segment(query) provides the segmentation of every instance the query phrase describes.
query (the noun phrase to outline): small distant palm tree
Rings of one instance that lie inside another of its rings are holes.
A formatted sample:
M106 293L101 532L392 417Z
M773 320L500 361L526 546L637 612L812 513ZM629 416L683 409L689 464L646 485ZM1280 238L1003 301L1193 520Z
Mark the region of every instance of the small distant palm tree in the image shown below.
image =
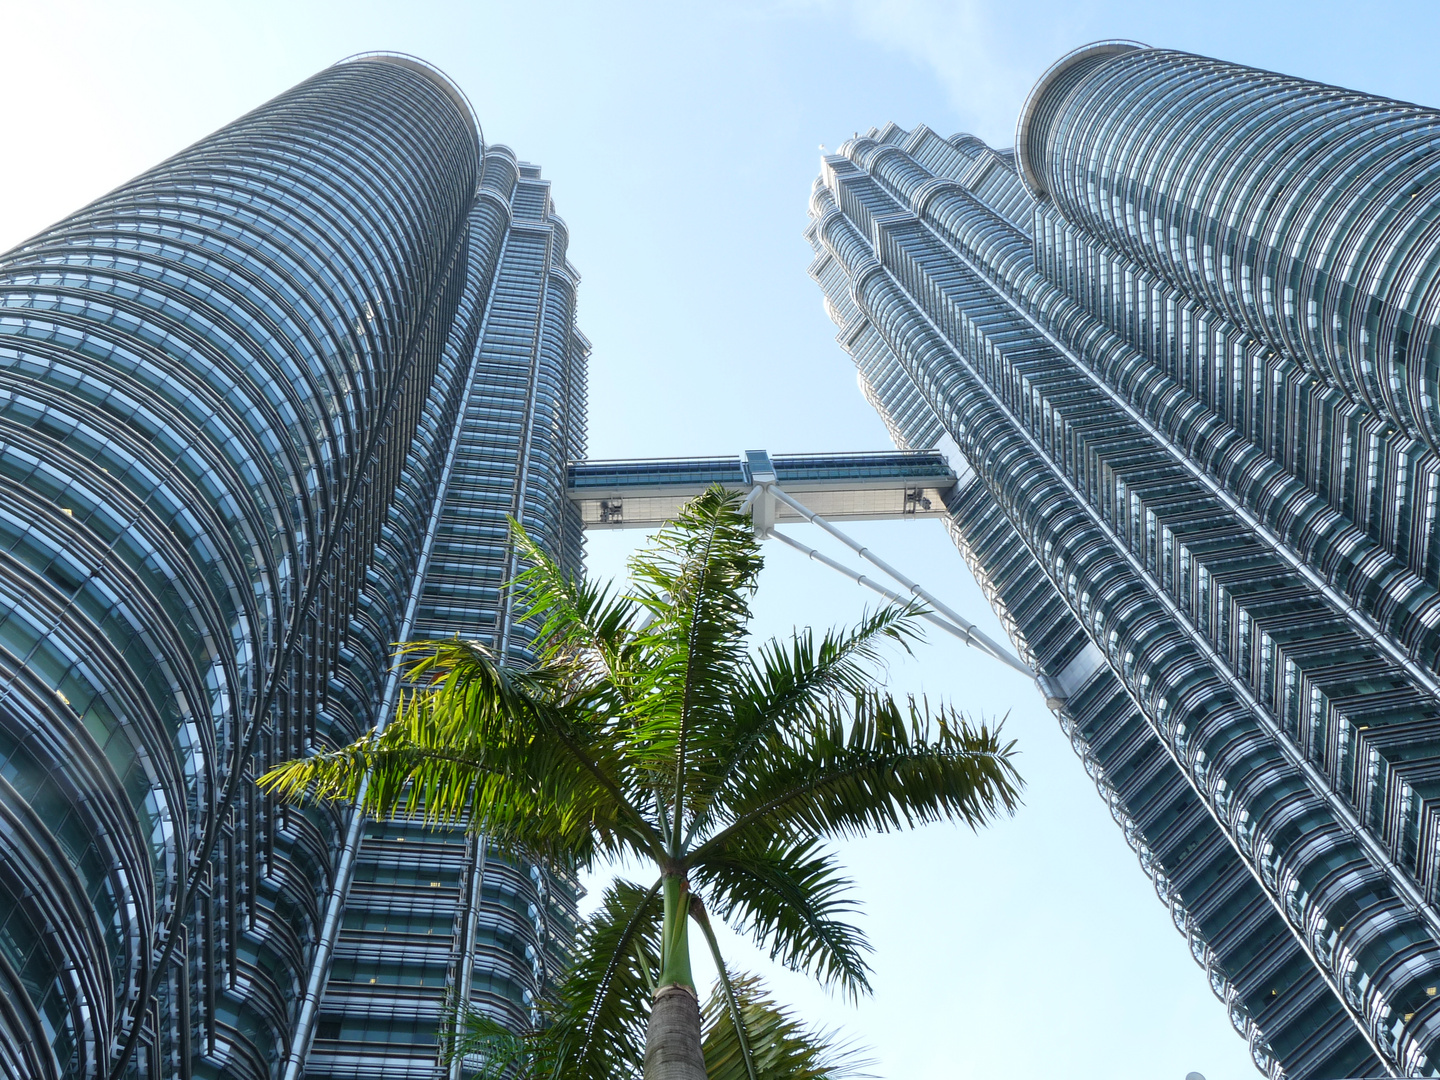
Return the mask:
M977 826L1016 807L1019 785L1011 743L944 706L932 710L921 698L897 703L873 675L883 642L906 647L919 636L914 610L887 607L819 639L808 629L751 649L747 630L762 558L738 496L715 489L690 502L631 562L631 592L569 577L516 527L516 540L529 566L516 582L519 602L538 629L533 667L510 669L479 643L454 640L411 643L412 679L428 684L406 699L395 722L347 747L284 764L262 776L261 785L287 796L354 799L364 787L364 809L381 817L402 810L438 822L466 822L498 847L582 869L602 860L640 860L656 868L652 886L623 884L607 893L603 935L578 954L595 966L582 995L559 1009L564 1077L634 1076L623 1033L644 1031L644 1080L706 1080L700 1009L690 963L689 926L695 922L714 956L747 1074L755 1078L756 1047L746 1037L745 1008L727 975L709 919L712 913L751 935L774 958L852 996L869 991L865 938L846 918L854 909L829 840L947 819Z

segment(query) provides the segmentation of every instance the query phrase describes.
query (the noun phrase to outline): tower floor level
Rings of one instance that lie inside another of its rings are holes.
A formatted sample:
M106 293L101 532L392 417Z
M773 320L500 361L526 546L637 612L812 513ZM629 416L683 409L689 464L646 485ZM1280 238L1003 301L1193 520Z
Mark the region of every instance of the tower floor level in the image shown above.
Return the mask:
M958 482L946 498L953 536L1029 665L1065 693L1053 699L1062 726L1263 1073L1275 1079L1440 1075L1440 541L1436 526L1440 441L1440 112L1191 55L1124 42L1101 42L1065 56L1044 75L1024 105L1013 152L921 127L873 129L824 159L810 202L811 272L868 397L902 449L955 445Z
M367 53L323 71L0 257L0 1075L37 1080L120 1078L443 1077L434 1049L448 984L500 1018L523 1023L567 956L576 886L538 867L489 857L482 840L393 822L354 821L347 807L293 809L262 796L251 780L273 762L351 740L393 708L392 642L461 633L524 663L528 639L500 587L513 568L506 521L512 515L568 567L582 567L582 524L565 491L565 461L584 457L587 342L574 323L578 275L566 259L567 233L538 169L485 142L465 97L443 74L410 57Z

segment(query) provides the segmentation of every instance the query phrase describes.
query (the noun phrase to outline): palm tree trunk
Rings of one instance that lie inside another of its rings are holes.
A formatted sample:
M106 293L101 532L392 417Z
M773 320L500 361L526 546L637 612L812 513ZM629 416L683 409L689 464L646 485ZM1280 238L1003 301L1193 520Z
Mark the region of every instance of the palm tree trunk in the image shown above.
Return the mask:
M701 1045L701 1029L697 995L691 974L688 943L688 929L690 901L688 882L683 876L668 874L663 879L664 921L662 931L661 972L648 1024L643 1080L706 1080L706 1070Z
M649 1020L644 1065L644 1080L706 1080L706 1069L701 1046L701 1025L697 999L693 989L678 984L660 988L656 993Z

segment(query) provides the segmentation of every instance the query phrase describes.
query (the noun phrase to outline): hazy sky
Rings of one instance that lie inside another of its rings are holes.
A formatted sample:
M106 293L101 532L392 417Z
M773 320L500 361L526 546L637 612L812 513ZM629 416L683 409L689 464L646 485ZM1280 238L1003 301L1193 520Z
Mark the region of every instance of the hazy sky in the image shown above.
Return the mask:
M1203 53L1432 105L1440 104L1440 9L1432 4L1336 3L840 2L668 4L420 3L68 4L0 1L5 51L0 236L2 250L338 58L370 48L413 52L446 70L472 98L488 138L543 166L572 235L571 257L582 273L580 323L592 341L590 443L592 456L884 449L889 444L825 318L800 234L820 149L885 120L974 133L1005 147L1025 93L1043 68L1074 45L1114 36ZM845 846L864 925L875 945L875 996L853 1009L732 942L733 960L760 970L810 1019L842 1027L874 1050L882 1077L1013 1080L1180 1080L1193 1069L1213 1080L1256 1076L1244 1047L1052 718L1026 681L949 641L936 641L889 673L894 688L938 694L989 718L1008 712L1030 790L1018 816L978 835L944 826ZM782 548L773 548L756 621L763 634L856 618L866 594ZM856 527L870 544L999 635L982 597L937 522ZM614 574L636 537L611 532L591 540L591 567Z

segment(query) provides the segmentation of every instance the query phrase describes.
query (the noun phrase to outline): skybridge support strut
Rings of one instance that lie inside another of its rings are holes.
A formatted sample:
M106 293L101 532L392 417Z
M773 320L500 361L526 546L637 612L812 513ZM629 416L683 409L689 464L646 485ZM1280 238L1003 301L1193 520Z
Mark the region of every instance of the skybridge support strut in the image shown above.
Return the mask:
M772 530L767 538L777 540L815 561L832 569L860 585L895 603L903 605L909 602L905 596L848 567L819 551L804 544L785 534ZM957 625L927 610L919 617L957 638L966 644L987 651L975 638L972 627L968 629Z
M935 614L926 616L928 621L1009 667L1039 681L1047 699L1055 697L1049 681L1040 676L1009 650L980 631L978 627L924 588L785 492L773 480L756 476L757 482L744 503L750 510L758 533L775 538L862 585L894 601L905 602L904 597L790 537L779 533L774 528L775 513L770 498L783 503L806 520L818 526L872 564L933 610Z

